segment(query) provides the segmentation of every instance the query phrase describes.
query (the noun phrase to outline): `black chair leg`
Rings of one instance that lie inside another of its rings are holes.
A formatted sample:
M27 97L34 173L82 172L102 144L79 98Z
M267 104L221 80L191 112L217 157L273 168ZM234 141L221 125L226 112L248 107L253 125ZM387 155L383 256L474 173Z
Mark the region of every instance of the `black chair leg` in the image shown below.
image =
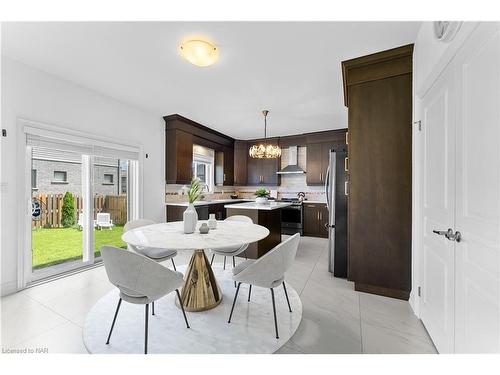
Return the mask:
M236 265L235 264L235 258L233 255L232 259L233 257L232 262L233 260L233 269L234 269ZM234 283L235 289L237 287L236 282L235 280Z
M115 323L119 311L121 304L122 300L120 297L117 306L112 323L109 334L107 339L106 344L110 344L109 343L111 336Z
M223 266L223 270L225 270L226 262L226 256L224 256Z
M285 283L283 280L283 286L287 302L289 308L289 312L293 312L292 311L290 304L289 299L287 292L286 285L285 287Z
M178 298L185 321L187 328L190 328L185 312L183 305L183 303L179 292L178 289L176 289L176 293Z
M241 282L240 281L237 285L237 289L236 290L235 295L232 306L230 314L228 321L228 323L230 323L234 309L238 294L241 284Z
M250 284L249 288L248 301L249 303L250 301L251 293L252 289L252 285Z
M276 335L276 339L279 339L278 330L277 322L277 318L275 304L274 292L273 288L270 288L271 292L273 308L274 318L275 327Z
M155 311L154 306L155 308L154 302L153 300L152 305L152 315L155 315Z
M248 260L247 254L245 249L244 251L245 259Z
M173 264L174 271L176 271L176 266L173 258L171 258L172 266Z
M147 354L148 342L148 326L149 308L149 304L146 304L145 307L145 339L144 350L144 354Z
M213 254L211 260L210 265L212 266L214 260L215 254Z

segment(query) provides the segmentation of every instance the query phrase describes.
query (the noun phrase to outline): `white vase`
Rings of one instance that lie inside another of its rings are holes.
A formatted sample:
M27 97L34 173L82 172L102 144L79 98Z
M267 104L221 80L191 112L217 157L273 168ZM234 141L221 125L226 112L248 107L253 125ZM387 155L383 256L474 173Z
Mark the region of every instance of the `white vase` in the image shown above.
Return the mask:
M184 233L189 234L189 233L193 233L195 232L198 219L198 215L196 210L194 206L195 205L191 203L187 206L189 207L184 211L183 216Z
M217 225L217 221L215 217L215 214L210 214L209 217L208 223L209 229L216 229Z
M268 202L268 198L266 197L257 197L255 200L257 204L267 204Z

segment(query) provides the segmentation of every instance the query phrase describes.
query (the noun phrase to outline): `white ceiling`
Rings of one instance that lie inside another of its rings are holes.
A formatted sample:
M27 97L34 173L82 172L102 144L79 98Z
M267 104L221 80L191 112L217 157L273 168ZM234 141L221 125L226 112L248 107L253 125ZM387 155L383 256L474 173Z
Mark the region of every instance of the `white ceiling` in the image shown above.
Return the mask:
M14 59L151 112L159 116L178 113L238 139L248 139L263 136L262 109L269 109L268 132L270 136L286 135L347 127L347 111L343 104L343 93L340 63L344 60L414 42L420 22L270 22L213 22L109 22L99 23L89 22L84 23L2 23L2 53ZM210 38L220 49L220 60L216 65L206 68L195 67L181 58L176 48L185 37L200 35Z

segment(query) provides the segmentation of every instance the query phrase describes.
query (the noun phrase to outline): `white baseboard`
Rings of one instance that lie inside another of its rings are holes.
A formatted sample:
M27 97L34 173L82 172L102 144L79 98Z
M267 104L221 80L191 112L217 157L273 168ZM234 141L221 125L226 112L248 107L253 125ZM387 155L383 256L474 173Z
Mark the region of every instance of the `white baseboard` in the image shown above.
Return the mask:
M15 281L10 281L12 282L2 283L0 286L0 296L3 297L17 292L17 282Z

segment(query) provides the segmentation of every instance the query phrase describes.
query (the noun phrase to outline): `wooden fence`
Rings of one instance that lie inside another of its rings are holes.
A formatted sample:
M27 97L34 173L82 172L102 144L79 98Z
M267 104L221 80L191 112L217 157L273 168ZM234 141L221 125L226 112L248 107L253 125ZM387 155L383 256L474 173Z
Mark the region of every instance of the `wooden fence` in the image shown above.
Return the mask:
M63 194L39 194L32 196L42 202L42 212L40 220L32 220L32 228L55 227L61 227L62 214ZM93 201L94 220L96 218L96 214L101 212L110 213L113 223L119 225L124 225L127 220L127 204L126 195L95 195ZM83 197L74 195L75 217L76 223L78 220L78 215L83 212Z

